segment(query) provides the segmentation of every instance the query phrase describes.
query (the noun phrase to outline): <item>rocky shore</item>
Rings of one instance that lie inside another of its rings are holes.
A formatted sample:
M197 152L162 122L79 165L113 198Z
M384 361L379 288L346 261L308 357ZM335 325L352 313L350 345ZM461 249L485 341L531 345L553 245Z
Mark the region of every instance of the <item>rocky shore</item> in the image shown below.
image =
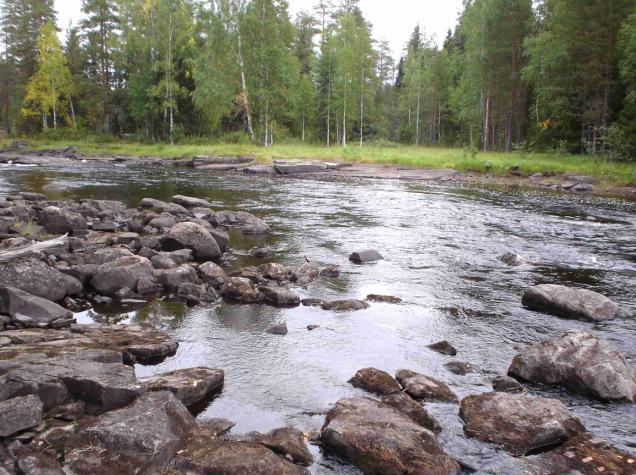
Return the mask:
M176 195L168 203L145 197L136 208L106 200L50 201L43 195L25 191L0 202L0 474L128 473L272 473L307 473L315 460L308 442L369 474L457 474L471 469L445 449L438 434L446 429L426 408L432 403L456 407L466 436L496 445L524 461L527 473L634 473L636 458L598 439L557 399L530 395L536 384L559 386L567 390L613 404L636 403L636 375L617 347L587 331L565 332L520 350L505 375L483 376L491 380L493 391L460 398L452 385L405 367L392 374L378 368L362 368L351 377L352 386L370 394L334 400L318 433L306 434L287 426L266 433L228 434L233 425L228 419L196 420L196 406L211 401L224 389L224 368L187 368L147 378L137 378L134 365L154 365L176 354L179 342L149 326L77 324L73 314L96 305L132 302L140 304L158 296L196 306L222 299L232 302L283 307L316 306L331 312L357 312L373 305L401 305L397 297L373 294L365 300L302 299L297 292L317 280L342 278L338 266L319 267L310 262L294 269L273 261L229 271L226 263L232 247L231 232L263 235L272 231L264 220L247 212L219 210L205 199ZM560 285L528 288L518 304L560 318L599 322L623 317L620 305L597 293ZM358 266L373 265L386 257L374 250L364 248L348 256ZM449 359L446 368L458 376L469 373L484 374L475 364ZM453 359L463 351L444 341L431 344L429 350ZM275 335L287 334L285 321L268 330ZM266 249L253 254L267 257Z

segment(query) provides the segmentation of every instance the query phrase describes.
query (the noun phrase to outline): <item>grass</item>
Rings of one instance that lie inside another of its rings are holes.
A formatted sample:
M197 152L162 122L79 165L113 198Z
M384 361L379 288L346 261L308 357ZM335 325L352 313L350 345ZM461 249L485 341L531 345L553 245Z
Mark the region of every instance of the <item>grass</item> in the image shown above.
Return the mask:
M528 175L538 172L560 174L568 173L590 175L609 185L622 186L636 183L636 163L607 162L601 158L582 155L570 155L543 153L523 153L481 152L474 158L458 148L440 148L408 146L404 145L386 146L367 145L361 148L353 144L345 148L338 146L328 148L318 145L282 144L267 148L253 145L220 144L190 145L144 144L126 141L99 142L87 140L39 140L28 142L34 149L50 149L74 146L79 153L95 156L117 154L136 156L153 156L165 158L180 158L198 155L227 156L251 156L264 163L277 159L291 158L298 159L341 160L371 163L380 163L427 168L453 168L463 172L472 171L486 173L496 176L507 176L511 167L519 167L520 173Z

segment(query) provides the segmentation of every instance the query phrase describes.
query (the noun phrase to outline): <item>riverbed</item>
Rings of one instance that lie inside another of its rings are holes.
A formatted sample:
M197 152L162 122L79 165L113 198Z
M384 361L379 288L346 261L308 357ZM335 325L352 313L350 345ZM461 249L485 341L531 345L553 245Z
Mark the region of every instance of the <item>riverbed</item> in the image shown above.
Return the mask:
M78 168L0 167L0 197L15 191L43 192L53 199L91 198L114 199L135 207L144 196L165 200L176 194L207 198L218 209L246 210L267 221L274 233L263 238L232 235L231 268L272 261L295 267L309 260L321 266L338 264L343 272L340 279L322 279L305 289L294 288L300 296L328 299L363 298L372 293L401 297L403 304L374 303L366 310L341 315L309 306L283 310L262 305L234 305L220 302L194 308L158 300L138 309L100 308L76 315L79 322L150 322L172 334L181 343L177 354L158 366L137 366L138 377L187 367L202 366L225 369L225 387L221 395L199 413L198 418L224 417L236 422L233 433L268 430L288 424L310 433L320 428L327 410L341 397L365 394L346 382L358 369L369 366L392 372L403 367L444 380L461 397L490 390L491 377L505 373L517 347L536 342L568 329L587 330L614 343L636 367L636 202L608 198L452 184L427 184L396 180L364 179L310 180L209 173L190 169L90 164ZM608 296L626 308L626 315L604 324L571 321L526 310L520 304L524 288L541 283L556 283L593 289ZM636 452L636 404L605 404L559 390L531 387L531 393L560 398L592 433L629 452ZM464 437L456 404L425 404L444 429L439 438L447 452L484 473L520 473L524 463L491 445ZM314 448L318 462L311 467L312 473L358 473ZM371 265L354 265L346 258L351 252L368 248L378 249L386 259ZM458 377L443 366L452 359L477 364L483 372ZM446 339L459 350L456 358L440 355L425 346ZM530 264L519 267L508 267L496 258L509 251L520 253ZM249 257L250 249L265 246L274 247L274 255L265 260ZM270 335L265 331L278 322L287 322L287 336ZM320 325L310 332L307 325Z

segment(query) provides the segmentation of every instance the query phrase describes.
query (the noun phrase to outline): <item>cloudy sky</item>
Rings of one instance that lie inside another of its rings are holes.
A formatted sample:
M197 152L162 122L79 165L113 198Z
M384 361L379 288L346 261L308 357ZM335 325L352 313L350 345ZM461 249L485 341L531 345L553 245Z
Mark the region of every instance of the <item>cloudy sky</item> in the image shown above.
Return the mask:
M360 0L359 4L365 16L373 25L373 34L376 39L385 39L389 41L396 57L403 48L413 28L419 23L428 35L435 36L438 44L442 42L448 29L454 27L463 0ZM63 30L68 26L69 21L76 22L81 18L81 0L55 0L56 8L59 13L58 24ZM289 0L292 17L300 10L311 11L317 0Z

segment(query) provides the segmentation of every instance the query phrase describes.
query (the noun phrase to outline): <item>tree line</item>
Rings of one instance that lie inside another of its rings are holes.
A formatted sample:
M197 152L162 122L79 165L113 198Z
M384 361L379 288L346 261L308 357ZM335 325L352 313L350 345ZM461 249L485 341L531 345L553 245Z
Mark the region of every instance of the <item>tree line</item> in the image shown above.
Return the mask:
M356 0L318 1L314 10L291 17L285 0L82 0L83 20L67 29L61 42L52 0L2 0L2 53L0 57L0 122L8 134L32 133L64 127L153 141L182 141L190 137L255 142L267 146L290 139L333 146L391 142L425 145L463 146L473 150L554 150L604 155L624 161L636 152L636 0L466 0L455 27L440 46L417 25L397 59L386 41L377 41Z

